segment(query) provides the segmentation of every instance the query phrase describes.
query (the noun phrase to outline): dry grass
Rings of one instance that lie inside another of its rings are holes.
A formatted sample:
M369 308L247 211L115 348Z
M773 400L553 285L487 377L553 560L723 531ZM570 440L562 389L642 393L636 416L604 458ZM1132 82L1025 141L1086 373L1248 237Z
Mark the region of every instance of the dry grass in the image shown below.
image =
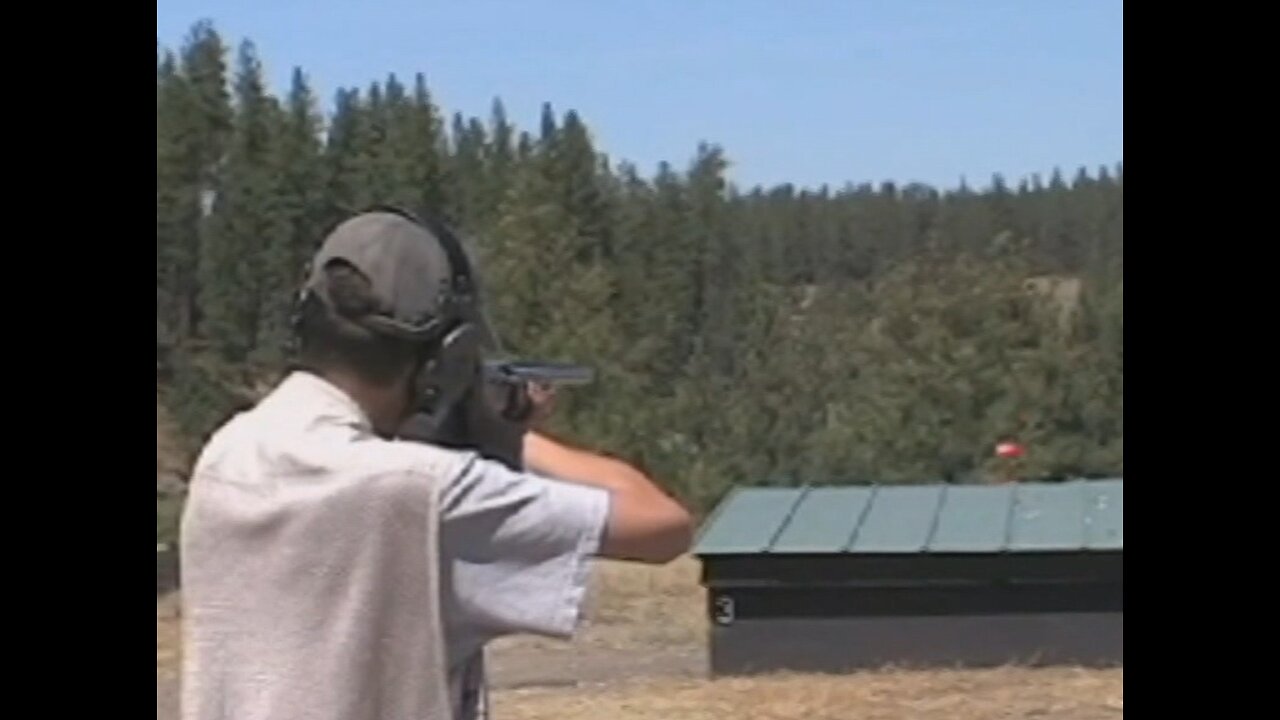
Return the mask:
M157 599L157 676L171 679L176 677L181 655L181 628L179 614L179 598L176 592Z
M1035 670L1011 668L987 671L876 672L844 676L802 675L736 679L636 681L610 687L569 690L528 689L497 692L494 698L494 720L721 720L849 720L996 720L1002 718L1034 718L1038 720L1098 720L1123 717L1123 671Z
M604 561L595 564L587 614L592 627L627 631L627 636L637 641L676 642L702 642L707 628L705 606L705 592L700 583L701 564L693 557L685 556L667 565L656 567L627 563Z
M584 625L572 645L627 650L702 646L708 628L705 610L705 593L699 582L700 564L693 557L683 557L667 565L658 567L601 560L595 564L586 604ZM516 646L554 646L566 643L532 638L511 638L496 644L497 648Z
M1019 718L1039 720L1099 720L1123 717L1123 670L1023 669L867 672L841 676L782 674L762 677L709 680L698 677L644 677L665 669L674 652L705 652L706 623L704 593L698 582L699 565L695 559L684 558L661 569L601 561L593 579L584 631L571 643L521 638L496 643L491 654L499 687L516 679L561 676L592 681L577 687L498 689L493 694L494 720L842 720L992 720ZM157 678L172 681L180 651L176 596L157 602Z

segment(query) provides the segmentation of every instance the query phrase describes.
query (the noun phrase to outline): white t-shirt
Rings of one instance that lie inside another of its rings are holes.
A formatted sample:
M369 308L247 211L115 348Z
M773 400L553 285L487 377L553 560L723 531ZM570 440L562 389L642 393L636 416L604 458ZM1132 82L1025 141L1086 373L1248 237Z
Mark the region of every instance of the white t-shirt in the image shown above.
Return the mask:
M589 574L589 558L598 552L609 509L606 490L511 471L500 463L478 458L443 488L440 503L443 595L442 612L447 640L446 651L451 691L455 693L458 720L473 720L487 716L482 651L486 643L500 636L521 633L568 638L578 625Z
M497 637L517 633L569 637L579 622L591 557L598 552L609 509L609 494L604 490L515 471L473 453L407 443L377 440L364 413L344 392L316 375L301 372L290 375L254 409L235 417L213 436L194 473L187 515L201 523L202 476L247 485L306 487L309 477L325 477L330 484L347 472L353 485L390 472L438 484L439 603L453 720L474 720L488 716L484 692L483 645ZM263 577L309 571L325 551L318 546L315 554L273 559L272 570ZM216 552L217 527L204 527L200 552ZM247 588L245 593L259 599L270 599L270 588ZM204 523L236 522L223 516L207 515Z

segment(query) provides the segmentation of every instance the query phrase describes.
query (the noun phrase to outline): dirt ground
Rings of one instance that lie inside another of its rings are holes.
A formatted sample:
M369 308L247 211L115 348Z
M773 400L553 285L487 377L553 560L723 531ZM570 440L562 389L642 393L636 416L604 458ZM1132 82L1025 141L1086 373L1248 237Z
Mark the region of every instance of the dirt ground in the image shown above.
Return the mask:
M707 680L705 610L696 561L687 558L659 569L604 562L598 565L583 632L571 643L519 637L495 643L490 652L495 720L707 720L725 718L740 720L987 720L1023 718L1039 720L1098 720L1123 717L1123 670L1043 669L1008 668L979 671L882 671L839 676L795 675ZM175 596L157 602L157 720L177 720L177 666L180 650Z
M1043 720L1100 720L1123 717L1122 671L1038 670L1012 668L988 671L876 672L844 676L782 675L763 678L706 680L646 679L626 681L610 686L563 689L515 689L495 693L495 720L723 720L989 720L1020 718Z

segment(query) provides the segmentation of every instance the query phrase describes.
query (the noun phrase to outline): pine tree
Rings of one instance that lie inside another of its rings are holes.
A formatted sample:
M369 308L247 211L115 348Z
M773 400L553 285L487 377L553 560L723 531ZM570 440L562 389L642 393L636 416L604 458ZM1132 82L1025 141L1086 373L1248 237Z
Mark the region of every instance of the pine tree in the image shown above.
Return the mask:
M306 77L300 68L295 68L286 107L279 121L279 127L269 161L277 179L275 200L284 230L283 241L273 247L265 259L263 309L264 338L259 343L261 357L269 364L278 364L283 358L283 351L292 333L289 323L299 285L302 281L304 266L317 248L327 228L323 224L327 211L324 189L321 139L322 121Z
M584 256L608 257L611 252L611 210L599 172L598 157L585 125L575 111L568 111L555 142L546 147L544 168L549 180L558 187L559 200L563 208L573 219L585 244L577 251Z
M485 163L485 135L483 126L476 122L467 122L460 113L455 113L451 121L452 151L450 162L450 177L453 189L450 199L452 208L450 215L465 230L479 230L486 226L485 220L491 215L493 209L485 207L486 170Z
M694 295L693 304L694 330L701 351L706 353L707 369L714 374L730 373L733 361L733 346L732 339L736 293L743 281L737 264L741 256L733 247L727 200L727 185L724 174L728 164L719 148L701 144L688 176L691 223L698 230L690 239L694 244L691 255L694 261L689 267Z
M228 49L209 21L201 21L194 26L187 39L182 55L182 73L187 80L191 96L192 147L201 171L202 189L216 191L220 170L232 132L233 114L230 98L226 57Z
M190 338L194 288L192 273L195 263L196 241L200 219L200 172L191 142L190 89L185 79L178 73L173 55L166 51L158 62L157 73L157 328L158 362L166 366L171 352Z
M233 362L245 362L256 349L271 352L284 341L279 325L263 318L269 273L283 266L291 255L289 218L280 203L279 186L273 154L282 119L277 103L265 94L261 67L253 45L247 41L240 48L236 86L236 115L222 189L213 207L210 234L202 248L200 271L201 283L201 305L206 315L207 336L222 359Z
M380 200L377 191L378 181L373 174L377 166L376 149L372 142L374 131L372 114L368 103L362 102L359 91L355 89L338 90L324 154L327 178L327 203L331 209L326 224L332 224L351 213L360 211Z
M405 120L404 135L406 142L405 152L407 160L407 184L412 190L404 199L411 207L424 208L434 213L444 214L448 208L449 180L447 173L447 145L438 108L434 104L426 85L425 76L420 73L415 76L414 92L410 108Z
M696 304L699 291L692 271L698 262L697 248L689 237L693 232L688 192L683 180L665 163L661 163L654 181L654 196L650 235L643 240L648 246L646 253L647 276L641 280L644 291L638 298L639 306L647 308L655 320L660 349L656 355L654 367L658 385L667 385L681 374L696 345L698 329Z
M279 144L278 164L283 182L282 202L287 206L293 228L292 235L293 260L300 270L302 265L318 246L323 229L321 222L325 203L322 136L324 125L316 101L306 77L301 68L294 69L287 105L287 117L284 131Z
M208 232L208 210L218 193L232 121L226 62L227 49L210 22L202 21L194 25L182 48L179 70L183 83L172 83L170 135L173 169L180 177L170 191L176 195L179 208L167 230L170 235L166 266L171 278L174 337L179 342L202 335L199 278L196 270L203 240ZM195 192L195 207L191 206L190 192Z
M517 142L516 151L517 162L522 164L530 160L534 153L535 144L530 134L526 132L522 131Z
M500 99L495 98L492 105L489 126L489 137L487 165L490 186L486 190L486 203L491 207L497 207L502 201L511 186L512 178L518 160L514 126L509 121L503 104Z
M369 183L364 189L358 209L363 210L367 206L377 203L386 203L394 197L396 183L404 173L401 169L402 158L395 153L397 144L392 136L395 110L390 90L384 95L383 86L374 81L367 91L367 102L362 114L364 121L358 160L362 169L360 174ZM399 87L393 76L390 81Z
M549 151L555 143L559 134L558 126L555 113L550 103L544 103L541 110L540 123L540 131L538 143L544 151Z
M491 295L493 318L509 351L522 356L581 362L596 366L607 378L616 362L618 337L609 304L615 282L608 268L597 260L577 257L578 228L557 201L556 192L539 168L529 165L516 174L511 191L502 205L484 266L487 286L498 289ZM609 393L607 384L577 389L563 400L561 424L593 442L618 431L626 422L620 408L601 401Z

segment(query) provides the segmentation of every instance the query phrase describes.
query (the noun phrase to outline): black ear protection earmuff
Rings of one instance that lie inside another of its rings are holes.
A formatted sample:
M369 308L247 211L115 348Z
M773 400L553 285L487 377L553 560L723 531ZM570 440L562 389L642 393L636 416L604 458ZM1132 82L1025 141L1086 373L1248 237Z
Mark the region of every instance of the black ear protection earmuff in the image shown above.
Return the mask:
M442 422L445 414L456 405L480 377L483 335L479 326L478 298L470 261L460 240L445 223L429 215L419 216L400 207L388 205L375 205L366 212L386 212L396 214L428 230L439 241L451 269L448 286L441 288L439 300L440 313L437 319L442 329L439 338L423 346L423 358L413 379L413 393L419 411L429 416L434 425Z
M423 227L438 240L449 264L449 278L438 299L439 314L427 321L439 329L420 345L421 360L412 380L412 391L418 412L428 415L430 424L438 426L449 412L479 380L486 334L481 328L479 301L470 261L460 240L442 221L428 215L421 217L401 207L379 204L362 211L392 213ZM303 309L312 294L304 287L296 302L293 315L294 338L298 336Z

